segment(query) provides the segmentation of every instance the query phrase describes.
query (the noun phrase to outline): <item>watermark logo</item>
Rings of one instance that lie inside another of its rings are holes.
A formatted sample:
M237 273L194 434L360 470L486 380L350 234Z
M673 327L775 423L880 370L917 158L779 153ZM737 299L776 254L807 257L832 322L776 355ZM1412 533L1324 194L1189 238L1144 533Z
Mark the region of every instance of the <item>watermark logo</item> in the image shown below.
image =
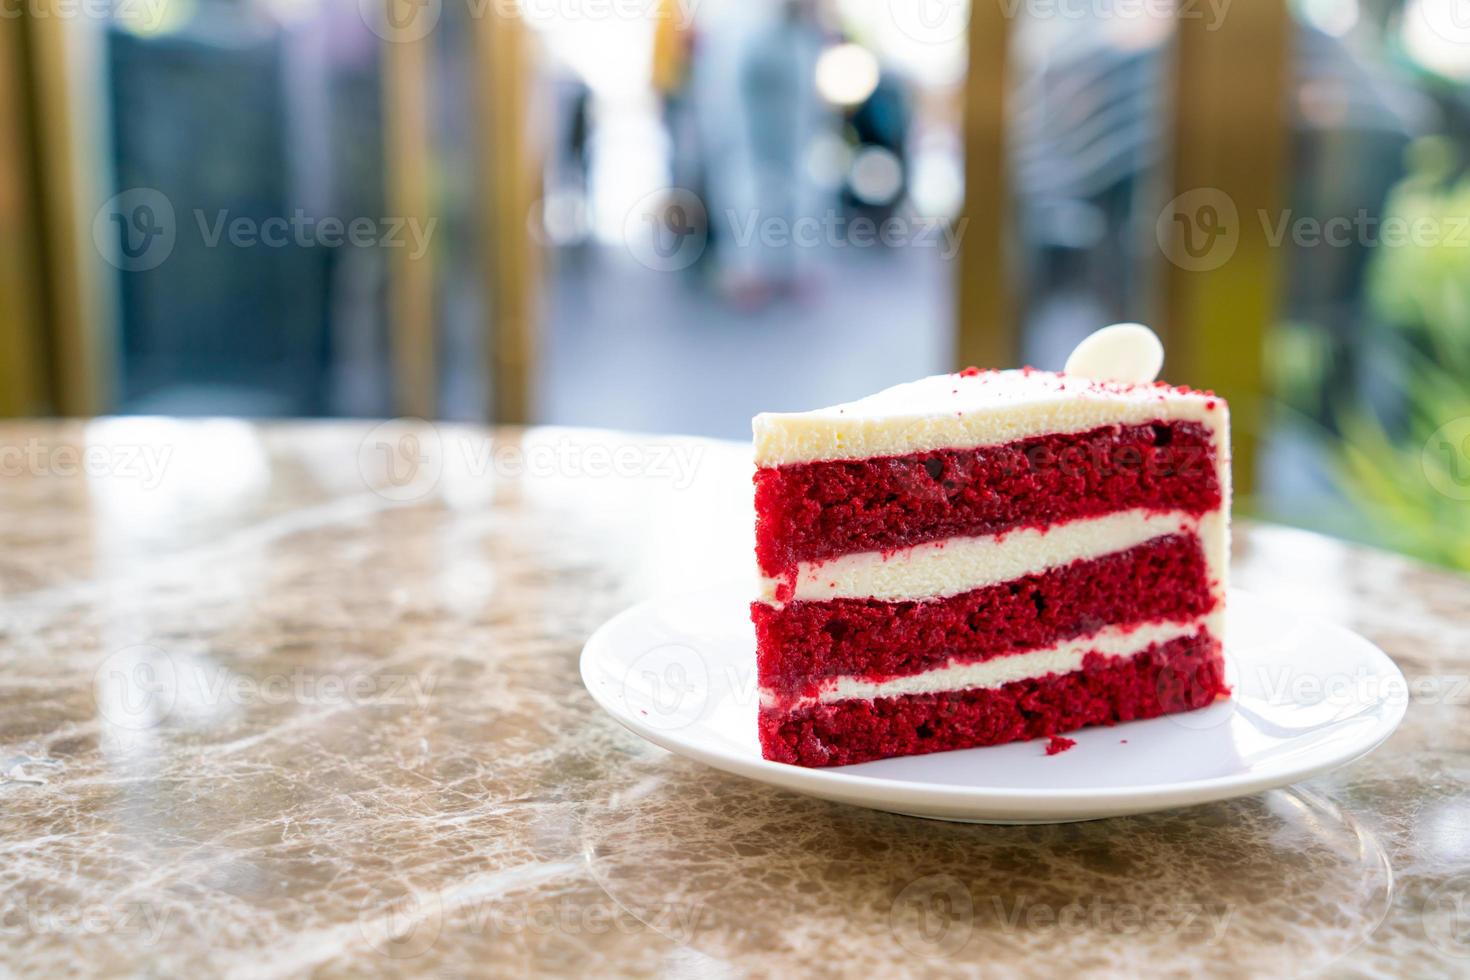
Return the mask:
M19 476L73 478L80 475L88 478L135 481L145 490L154 490L162 483L173 454L174 446L144 444L92 445L50 444L34 437L23 442L0 446L0 477Z
M170 0L0 0L0 21L17 19L24 17L34 20L91 21L101 24L120 24L141 33L155 32L163 26Z
M668 3L657 0L470 0L471 16L484 16L486 6L504 16L518 16L527 23L566 24L580 22L628 21L641 23L669 20L682 30L691 27L701 0L685 0Z
M944 45L953 43L965 35L970 21L970 0L888 0L889 17L900 32L907 37L922 44Z
M1148 21L1164 24L1177 20L1204 20L1206 32L1219 30L1233 0L997 0L1006 19L1016 19L1022 16L1038 20L1060 20L1091 24L1108 21Z
M1426 936L1435 947L1448 955L1459 958L1470 958L1470 875L1460 874L1444 882L1427 897L1421 911L1421 922Z
M109 199L96 212L92 225L93 242L99 253L108 263L125 272L147 271L158 267L172 254L177 238L177 225L174 209L169 199L157 189L142 187L126 190Z
M435 424L417 418L399 418L374 426L359 444L357 459L360 477L367 488L391 501L407 502L421 499L435 491L446 470L474 482L560 479L581 480L654 480L680 492L691 487L697 479L706 447L696 440L657 440L634 442L613 438L606 442L561 436L549 439L503 439L460 431L444 436Z
M1187 191L1173 198L1161 212L1156 222L1155 231L1158 246L1170 262L1182 269L1194 272L1211 271L1224 265L1234 254L1239 244L1240 222L1236 205L1229 195L1216 188L1205 187Z
M648 269L664 272L684 270L697 262L704 252L708 242L708 215L703 201L691 191L681 188L669 188L653 192L640 199L626 215L623 228L624 243L633 258Z
M1158 703L1172 723L1182 728L1197 731L1211 730L1230 723L1236 710L1236 701L1232 698L1219 698L1215 697L1222 681L1217 664L1211 661L1185 661L1165 664L1155 677L1155 687Z
M1171 901L1140 902L1120 901L1110 896L1081 896L1062 904L1035 901L1021 895L1008 902L1000 896L991 896L990 903L995 922L1002 932L1041 937L1170 936L1183 943L1213 947L1223 945L1235 910L1234 905Z
M237 249L260 247L279 249L287 247L336 249L345 246L361 249L379 248L407 249L409 260L416 261L426 256L439 220L397 217L376 218L361 216L345 219L334 216L315 216L298 207L290 216L278 215L259 219L244 215L232 215L229 209L219 209L209 215L202 209L194 209L193 216L201 241L206 248L214 249L224 242Z
M1426 442L1421 453L1421 468L1427 481L1439 493L1452 500L1470 501L1470 417L1461 417L1448 422L1435 431Z
M178 668L170 653L152 645L135 645L118 650L105 658L94 673L93 684L94 701L100 715L115 727L140 732L155 727L165 722L173 712L179 690Z
M428 704L438 683L434 675L385 672L371 670L317 671L303 669L255 675L242 674L204 658L176 655L147 644L124 648L107 656L94 672L94 700L99 714L116 728L141 732L176 720L215 715L223 708L268 705L333 706L352 705L423 707Z
M1470 0L1420 0L1412 5L1417 15L1433 34L1444 40L1457 45L1470 45Z
M358 216L349 218L313 215L298 207L291 214L260 217L232 213L228 208L208 212L198 207L189 212L194 220L181 229L172 201L158 189L142 187L127 190L106 201L93 217L92 232L95 247L108 263L125 272L149 271L163 264L176 250L181 232L198 235L197 244L210 250L226 245L236 249L297 247L310 248L404 249L415 262L428 253L439 221L435 218Z
M623 229L625 246L640 264L655 271L678 271L689 267L701 257L708 243L711 227L716 227L719 240L732 249L782 250L786 249L823 250L888 248L934 249L945 262L957 257L969 218L952 221L940 216L895 214L879 220L865 214L852 215L838 208L794 216L764 212L758 209L726 209L711 213L697 196L684 189L671 188L645 196L626 216Z
M1410 246L1420 248L1443 247L1470 248L1470 215L1424 215L1411 218L1397 215L1380 218L1371 215L1365 207L1350 215L1334 215L1324 219L1310 215L1296 215L1290 208L1273 217L1265 209L1258 212L1259 222L1269 247L1278 248L1286 243L1305 248L1327 247L1396 248Z
M890 908L889 927L891 935L908 952L917 956L934 959L954 956L969 942L974 929L974 905L968 888L955 876L941 873L927 876L911 882L901 890Z
M10 940L41 937L75 940L104 935L126 937L147 948L155 947L172 932L175 920L172 909L140 901L125 901L60 904L39 901L30 897L0 896L0 936Z
M391 501L406 502L422 499L433 491L440 481L444 468L444 444L437 427L425 420L413 418L399 418L382 423L373 428L360 443L357 456L359 473L364 483L370 490Z
M645 724L660 730L676 730L690 725L702 717L709 701L710 681L708 667L703 657L691 647L681 644L666 644L643 653L628 668L624 681L624 702Z
M359 906L358 922L361 933L371 948L382 955L394 959L411 959L422 955L432 948L438 940L444 925L444 908L438 892L424 893L400 881L380 883L372 889Z
M438 24L442 14L443 0L358 0L359 14L365 25L378 37L390 43L411 43L419 41L428 36Z

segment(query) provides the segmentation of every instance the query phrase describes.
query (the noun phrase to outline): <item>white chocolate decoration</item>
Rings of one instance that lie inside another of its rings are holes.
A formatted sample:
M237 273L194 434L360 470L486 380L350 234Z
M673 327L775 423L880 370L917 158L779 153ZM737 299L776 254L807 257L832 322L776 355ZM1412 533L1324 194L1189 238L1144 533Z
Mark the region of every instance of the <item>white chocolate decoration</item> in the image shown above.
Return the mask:
M1154 381L1162 367L1164 356L1163 346L1156 334L1145 325L1134 323L1122 323L1102 328L1085 338L1071 353L1064 368L1064 374L1099 381L1139 384L1146 384Z

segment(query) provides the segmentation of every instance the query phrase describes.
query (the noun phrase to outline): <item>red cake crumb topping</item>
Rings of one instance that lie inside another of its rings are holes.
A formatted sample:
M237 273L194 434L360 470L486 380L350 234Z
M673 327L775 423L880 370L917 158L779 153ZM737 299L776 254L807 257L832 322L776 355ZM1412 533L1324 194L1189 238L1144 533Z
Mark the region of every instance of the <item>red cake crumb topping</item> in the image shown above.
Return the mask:
M1080 671L1011 683L998 688L864 700L848 700L790 710L761 707L758 733L766 759L812 767L844 765L882 758L992 745L1055 735L1094 725L1107 725L1203 707L1228 694L1218 640L1205 632L1152 647L1122 661L1090 655Z
M979 368L974 366L969 366L958 372L961 377L977 377L981 372Z
M1136 508L1204 513L1220 507L1221 494L1214 465L1215 453L1211 431L1196 422L1159 422L1143 425L1102 427L1087 432L1042 436L997 446L855 460L833 460L757 469L754 480L757 517L757 556L763 572L772 578L787 576L799 562L826 559L853 552L892 549L953 536L991 534L1017 527L1038 526Z
M1076 741L1072 739L1060 736L1052 736L1047 745L1045 751L1047 756L1052 756L1060 753L1066 751L1076 745Z
M750 607L756 630L758 679L762 688L791 697L812 696L827 677L851 675L874 681L922 672L951 661L976 662L1043 647L1098 631L1103 626L1164 621L1188 621L1209 612L1214 605L1206 559L1196 535L1181 534L1161 537L1126 550L949 597L899 603L860 598L792 602L779 608L757 601Z

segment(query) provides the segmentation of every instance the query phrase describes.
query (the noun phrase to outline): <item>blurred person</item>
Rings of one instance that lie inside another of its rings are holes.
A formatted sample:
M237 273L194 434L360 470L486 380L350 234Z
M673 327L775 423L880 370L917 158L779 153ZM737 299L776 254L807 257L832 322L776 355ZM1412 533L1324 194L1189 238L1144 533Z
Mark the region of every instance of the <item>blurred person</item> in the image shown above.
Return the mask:
M815 65L824 40L810 3L802 0L720 4L702 25L691 78L691 97L696 106L706 178L704 198L711 227L711 260L717 287L733 304L754 309L799 286L806 250L791 241L793 227L800 216L819 218L820 200L804 174L803 155L813 136L832 121L815 89Z
M670 148L669 156L671 184L702 195L704 180L700 152L697 114L690 98L690 82L691 64L697 41L684 0L660 0L656 9L652 59L652 84L661 101L664 125L668 133Z

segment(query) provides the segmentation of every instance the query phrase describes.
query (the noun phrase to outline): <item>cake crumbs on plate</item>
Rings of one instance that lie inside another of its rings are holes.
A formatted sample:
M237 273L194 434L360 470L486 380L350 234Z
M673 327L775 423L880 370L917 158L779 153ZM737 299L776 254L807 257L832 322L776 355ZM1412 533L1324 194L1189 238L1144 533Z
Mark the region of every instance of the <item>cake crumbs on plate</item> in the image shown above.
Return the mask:
M1068 750L1077 744L1075 740L1060 736L1052 736L1047 744L1045 752L1047 756L1052 756Z

